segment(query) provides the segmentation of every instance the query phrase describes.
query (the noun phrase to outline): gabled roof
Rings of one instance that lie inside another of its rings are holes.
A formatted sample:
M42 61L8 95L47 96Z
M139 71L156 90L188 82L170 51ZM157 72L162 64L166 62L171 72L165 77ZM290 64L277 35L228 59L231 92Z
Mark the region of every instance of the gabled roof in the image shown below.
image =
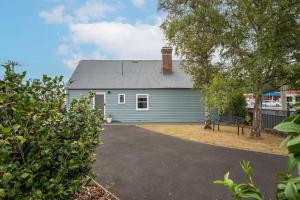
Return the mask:
M150 88L154 89L167 88L193 88L193 84L190 77L180 68L180 61L173 61L173 73L169 74L163 74L161 71L162 61L158 60L87 60L81 60L70 78L70 84L66 87L69 89L146 89Z

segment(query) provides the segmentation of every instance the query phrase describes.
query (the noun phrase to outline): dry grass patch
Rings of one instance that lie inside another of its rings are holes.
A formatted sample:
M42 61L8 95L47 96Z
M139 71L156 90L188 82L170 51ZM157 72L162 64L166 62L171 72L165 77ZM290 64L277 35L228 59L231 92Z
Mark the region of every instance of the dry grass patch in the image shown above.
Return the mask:
M220 131L205 130L203 125L172 124L141 124L136 126L143 128L164 134L188 140L209 144L219 146L240 149L274 154L281 155L287 155L288 152L286 148L279 147L283 139L282 138L265 133L262 133L262 137L259 139L254 139L249 137L250 131L249 127L244 129L245 135L237 135L237 128L230 126L220 126Z

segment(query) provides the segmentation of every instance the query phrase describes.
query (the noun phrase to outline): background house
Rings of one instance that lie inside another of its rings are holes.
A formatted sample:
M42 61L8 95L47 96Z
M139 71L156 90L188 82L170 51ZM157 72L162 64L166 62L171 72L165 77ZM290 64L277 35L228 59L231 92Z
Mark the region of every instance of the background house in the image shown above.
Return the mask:
M105 115L112 114L113 121L126 122L197 122L204 121L204 113L203 97L199 92L193 89L193 84L191 78L180 68L180 61L172 61L172 48L165 47L161 49L162 55L162 60L120 60L116 61L110 60L81 60L70 79L70 83L67 88L68 92L68 104L75 98L79 98L82 95L87 95L90 90L94 91L96 94L93 105L102 108Z

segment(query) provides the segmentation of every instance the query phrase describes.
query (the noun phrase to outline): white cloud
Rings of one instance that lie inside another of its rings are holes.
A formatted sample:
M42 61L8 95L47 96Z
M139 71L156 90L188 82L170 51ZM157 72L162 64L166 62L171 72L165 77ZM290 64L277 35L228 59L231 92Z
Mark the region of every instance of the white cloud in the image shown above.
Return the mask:
M63 59L63 64L68 68L72 70L74 70L78 64L80 60L85 59L86 59L84 55L80 54L73 54L71 55L67 58Z
M145 5L146 1L147 0L131 0L131 2L132 2L134 6L139 7L141 7Z
M72 24L70 27L70 31L73 42L78 45L83 44L90 44L95 45L106 52L113 54L116 58L123 59L158 59L161 57L160 50L164 42L162 33L158 25L152 25L140 23L138 24L129 24L117 22L98 22L100 23L80 24Z
M100 0L87 0L84 5L76 9L72 9L71 8L72 12L67 12L67 8L63 5L59 5L53 8L52 10L48 11L42 11L38 14L45 20L46 23L53 24L71 23L75 23L90 22L94 20L98 20L105 16L106 14L115 10L116 9L112 6L105 3Z
M57 53L61 56L63 64L68 68L73 70L81 59L104 59L108 57L111 59L161 59L161 47L165 45L165 41L161 30L159 27L161 21L161 17L149 16L157 21L155 24L147 24L141 21L134 24L126 23L126 18L122 16L114 17L114 21L107 21L103 19L110 12L115 11L116 6L105 4L103 0L88 0L80 7L76 9L71 9L69 4L59 5L48 11L44 11L40 12L40 16L44 19L46 23L59 24L63 24L69 27L69 33L65 35L60 45L57 49ZM141 6L145 4L145 0L131 0L137 6ZM88 52L84 50L88 44ZM90 49L90 47L94 48L94 51Z
M69 46L65 44L61 44L57 49L57 53L61 55L66 55L70 53L71 51L70 47Z
M65 8L63 5L58 5L60 6L57 6L51 10L49 11L42 11L38 14L43 18L44 18L45 22L51 24L56 24L67 23L71 21L71 16L67 15L64 14Z
M82 22L88 22L92 20L96 20L101 18L105 16L106 13L111 12L115 10L113 6L104 3L98 0L89 0L85 2L85 3L82 7L77 10L76 10L74 14L77 19L77 21Z
M89 55L86 55L81 52L79 53L71 53L67 58L63 59L63 64L68 68L72 70L74 70L78 64L80 60L87 59L105 59L105 56L104 56L100 53L97 51L95 51L95 52Z
M116 17L114 21L117 22L123 22L127 19L126 18L122 16L117 16L119 17Z

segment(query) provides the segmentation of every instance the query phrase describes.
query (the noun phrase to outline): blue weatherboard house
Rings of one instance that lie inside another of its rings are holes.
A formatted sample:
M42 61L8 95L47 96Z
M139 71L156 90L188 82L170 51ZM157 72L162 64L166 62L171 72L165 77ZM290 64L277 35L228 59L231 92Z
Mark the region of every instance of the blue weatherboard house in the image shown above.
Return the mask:
M81 60L70 79L70 83L67 87L69 104L74 98L78 98L82 95L87 95L89 91L95 91L95 97L92 105L101 108L106 116L111 113L113 121L120 122L203 122L205 114L203 102L203 96L197 91L193 89L193 84L191 78L184 72L180 66L180 61L172 61L172 48L166 47L161 49L162 55L162 60Z

